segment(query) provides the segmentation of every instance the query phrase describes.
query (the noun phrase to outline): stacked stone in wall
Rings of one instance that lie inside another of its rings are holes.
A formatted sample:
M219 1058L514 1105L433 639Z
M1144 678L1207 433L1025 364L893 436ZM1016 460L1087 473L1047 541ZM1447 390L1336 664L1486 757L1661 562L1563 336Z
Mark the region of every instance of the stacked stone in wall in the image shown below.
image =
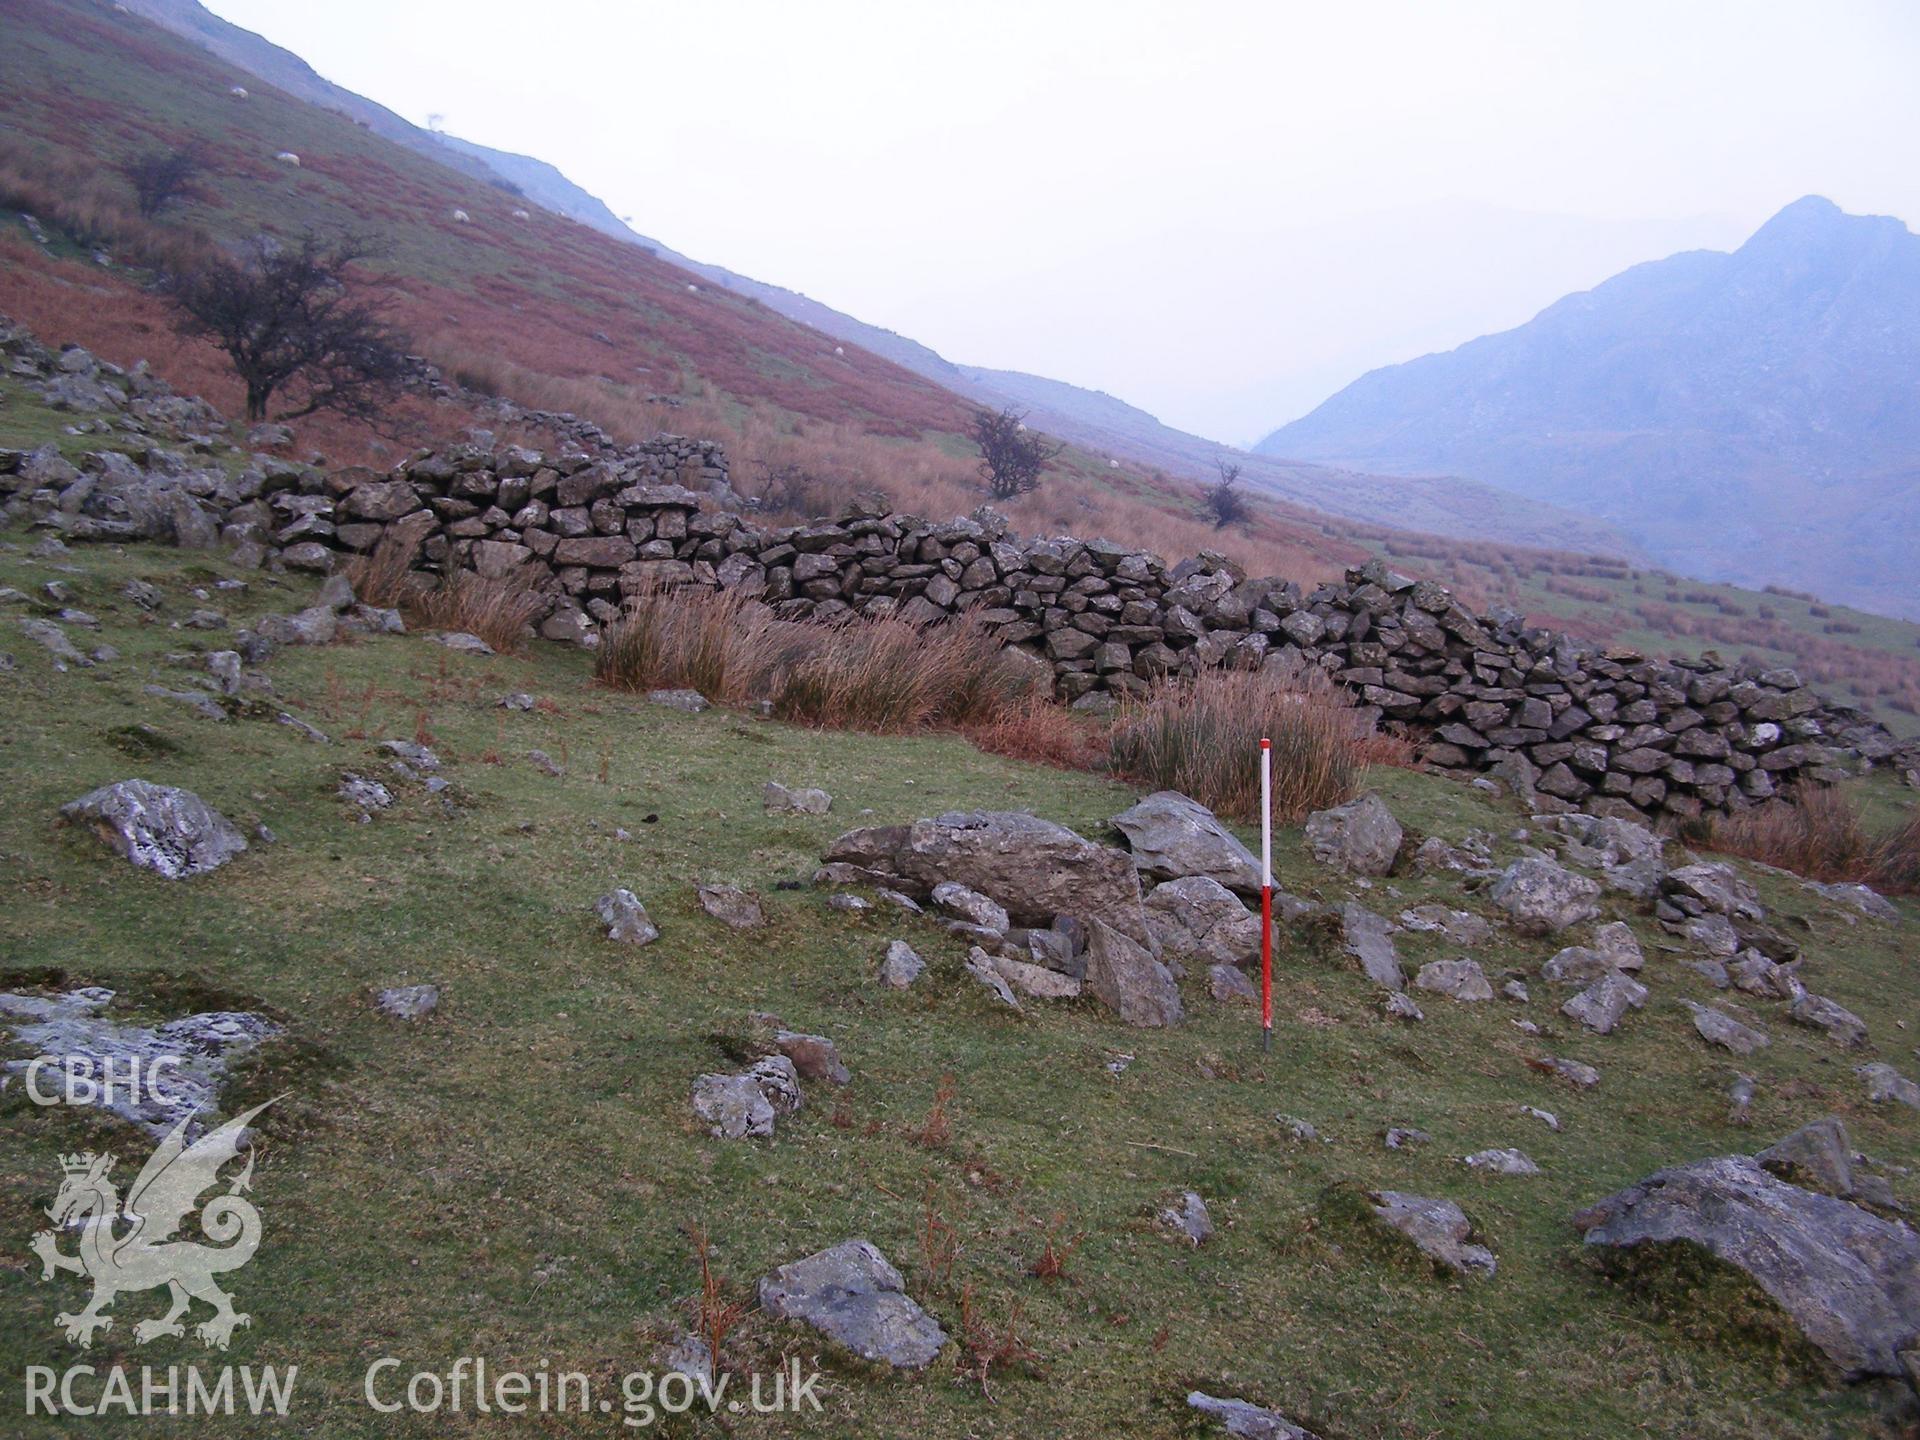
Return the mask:
M602 461L470 448L415 458L386 478L331 477L338 543L365 550L390 526L418 541L426 565L524 576L551 600L542 633L557 639L587 640L641 588L693 584L732 589L763 600L782 618L829 622L857 614L927 623L968 611L1049 666L1060 699L1085 705L1144 691L1154 679L1219 665L1318 664L1350 690L1359 706L1427 737L1425 757L1439 767L1477 773L1497 768L1557 803L1687 819L1763 800L1801 776L1833 777L1846 751L1884 759L1894 741L1857 711L1824 703L1787 668L1753 670L1706 659L1669 661L1584 645L1508 614L1472 615L1443 587L1370 564L1308 591L1282 578L1251 578L1214 553L1169 566L1147 552L1099 540L1015 537L992 510L941 523L858 505L834 520L772 527L704 504L688 486L657 482L697 461L704 473L718 468L704 452L645 473Z
M1801 777L1831 778L1844 759L1920 761L1861 713L1820 700L1789 668L1759 669L1587 646L1504 612L1470 614L1440 584L1401 577L1375 562L1310 590L1280 578L1251 578L1214 553L1169 566L1148 553L1100 540L1015 537L994 511L940 523L856 505L832 521L767 527L737 512L720 446L677 437L587 451L606 436L577 419L559 454L475 442L418 454L385 474L351 469L328 473L259 453L237 471L218 416L201 402L174 395L140 367L124 372L72 349L55 355L0 319L0 354L85 427L152 438L131 455L107 448L70 462L52 448L0 452L0 513L79 540L157 539L195 547L225 542L239 561L323 573L390 534L414 547L424 569L521 577L548 601L540 629L550 639L589 642L641 588L693 584L734 589L764 600L783 618L828 622L854 615L894 615L923 624L972 610L1003 640L1047 664L1061 700L1089 707L1143 691L1157 678L1216 666L1321 665L1350 691L1360 707L1423 738L1429 763L1470 774L1496 770L1555 804L1687 818L1761 801Z

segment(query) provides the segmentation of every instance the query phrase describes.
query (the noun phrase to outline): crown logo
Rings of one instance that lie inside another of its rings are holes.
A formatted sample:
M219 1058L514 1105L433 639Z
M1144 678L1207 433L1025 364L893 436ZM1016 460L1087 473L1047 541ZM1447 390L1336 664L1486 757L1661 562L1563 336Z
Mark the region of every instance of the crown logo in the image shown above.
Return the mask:
M58 1158L62 1169L67 1175L85 1175L91 1168L96 1157L92 1152L70 1154L63 1154Z

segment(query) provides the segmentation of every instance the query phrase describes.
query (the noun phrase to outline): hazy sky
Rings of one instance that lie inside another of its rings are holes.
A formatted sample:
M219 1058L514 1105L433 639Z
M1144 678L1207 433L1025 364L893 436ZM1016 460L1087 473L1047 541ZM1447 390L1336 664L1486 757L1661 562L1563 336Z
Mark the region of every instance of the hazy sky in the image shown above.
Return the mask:
M1505 327L1631 263L1698 246L1729 247L1789 200L1821 192L1849 210L1920 219L1920 4L1666 0L1662 3L1176 3L877 0L541 0L206 0L214 11L300 53L324 75L421 123L437 113L454 134L551 160L643 232L684 253L789 287L931 345L953 361L1032 371L1114 393L1182 427L1240 443L1296 416L1363 371Z

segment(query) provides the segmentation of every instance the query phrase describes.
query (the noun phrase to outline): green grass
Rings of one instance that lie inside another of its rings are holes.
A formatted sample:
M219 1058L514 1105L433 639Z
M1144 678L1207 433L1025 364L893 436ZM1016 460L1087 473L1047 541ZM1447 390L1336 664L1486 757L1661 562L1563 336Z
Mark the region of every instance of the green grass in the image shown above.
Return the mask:
M607 1376L652 1365L654 1338L685 1318L697 1278L681 1224L704 1225L737 1295L768 1268L856 1234L878 1243L951 1333L963 1282L995 1325L1017 1304L1036 1362L981 1385L960 1375L954 1346L923 1376L894 1376L834 1354L813 1334L753 1317L736 1334L736 1368L823 1353L829 1412L792 1433L845 1436L1192 1434L1181 1396L1193 1386L1275 1403L1332 1440L1431 1435L1494 1437L1680 1435L1809 1437L1870 1432L1878 1392L1829 1387L1747 1323L1683 1326L1585 1261L1567 1217L1662 1164L1759 1145L1820 1114L1842 1114L1862 1150L1904 1166L1920 1164L1914 1115L1868 1108L1849 1056L1771 1012L1752 1129L1726 1126L1727 1062L1697 1043L1676 1000L1710 993L1616 897L1649 949L1650 1006L1605 1040L1570 1032L1540 985L1525 1013L1557 1034L1533 1043L1509 1025L1517 1007L1423 998L1425 1026L1395 1026L1320 930L1284 937L1274 1053L1263 1057L1250 1011L1218 1008L1189 980L1190 1024L1169 1034L1130 1030L1091 1004L997 1010L960 971L961 947L909 916L844 917L798 881L840 829L963 807L1026 807L1092 834L1134 797L1115 783L990 758L949 737L881 738L811 731L716 711L690 717L592 687L587 655L543 646L525 659L461 657L416 637L364 639L271 660L278 702L334 736L323 748L262 717L214 723L140 693L189 673L168 660L227 643L168 622L210 602L240 620L304 603L309 586L249 573L244 595L212 590L219 558L104 546L76 552L71 582L122 660L61 675L0 611L0 644L20 665L0 678L0 883L7 898L3 969L116 987L123 1015L160 1017L211 1004L261 1007L289 1027L227 1094L232 1108L277 1094L255 1183L267 1240L232 1288L253 1319L225 1360L301 1366L295 1412L272 1433L353 1437L508 1433L474 1418L374 1416L358 1398L370 1359L441 1370L457 1356ZM115 1148L133 1170L145 1143L88 1112L33 1109L12 1089L0 1097L0 1400L13 1434L66 1433L15 1410L23 1367L77 1360L50 1325L79 1283L42 1284L24 1248L53 1192L60 1151ZM264 821L277 836L214 875L178 886L134 870L55 820L60 803L131 774L192 788L249 829ZM835 1037L856 1078L838 1095L816 1085L773 1143L710 1141L689 1114L687 1090L758 1008ZM1788 880L1757 882L1787 925L1809 920L1807 983L1869 1017L1883 1056L1907 1070L1920 1007L1911 930L1856 923ZM1358 1183L1455 1197L1489 1238L1501 1272L1484 1284L1441 1280L1353 1226L1340 1197ZM343 768L379 771L375 742L430 731L459 812L406 785L395 808L362 827L331 793ZM1404 771L1376 781L1410 828L1450 836L1522 823L1473 789ZM128 1295L89 1363L208 1363L196 1342L129 1343L151 1295ZM636 890L664 933L637 952L606 943L588 905L614 884ZM1154 1206L1189 1186L1206 1195L1221 1234L1200 1252L1175 1247L1151 1223ZM692 885L733 879L760 894L770 925L740 936L699 912ZM950 1287L922 1273L918 1237L928 1192L964 1239ZM442 1011L411 1030L375 1012L376 989L421 979L444 986ZM911 993L881 993L869 978L892 936L910 939L934 964ZM765 779L831 790L831 817L769 819L759 802ZM1349 893L1286 832L1277 848L1282 884L1332 899ZM1376 881L1366 902L1391 912L1429 898L1480 908L1443 880ZM1512 1143L1546 1169L1535 1179L1481 1178L1453 1157ZM1053 1217L1085 1238L1059 1283L1026 1276ZM942 1075L955 1076L952 1145L930 1152L912 1141ZM1542 1050L1592 1061L1604 1082L1579 1095L1524 1068ZM0 582L31 593L55 572L11 535ZM1539 964L1553 946L1504 941L1478 953L1488 971ZM149 619L116 594L136 574L162 588L166 607ZM1386 1152L1378 1135L1390 1123L1431 1131L1425 1150ZM516 1424L517 1433L621 1433L613 1420ZM1310 1118L1332 1143L1295 1144L1277 1114ZM1453 953L1427 936L1406 935L1408 964ZM727 1434L780 1434L786 1422L735 1416ZM1525 1102L1558 1112L1563 1134L1514 1113ZM524 761L534 747L567 761L559 780ZM495 707L516 689L544 702L529 714ZM174 748L119 734L145 723ZM86 1433L159 1433L102 1420ZM238 1420L203 1433L267 1433Z

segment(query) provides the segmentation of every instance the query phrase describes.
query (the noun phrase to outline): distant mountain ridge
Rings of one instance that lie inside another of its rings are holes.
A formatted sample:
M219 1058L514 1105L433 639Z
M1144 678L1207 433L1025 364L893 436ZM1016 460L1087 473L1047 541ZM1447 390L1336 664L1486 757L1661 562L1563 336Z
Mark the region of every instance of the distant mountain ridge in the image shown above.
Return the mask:
M1920 240L1897 218L1847 215L1828 200L1810 196L1788 205L1734 252L1697 251L1633 267L1589 292L1567 296L1521 327L1364 376L1305 417L1271 433L1257 451L1398 474L1467 476L1533 500L1581 511L1616 527L1661 564L1705 578L1781 584L1886 613L1920 618Z

